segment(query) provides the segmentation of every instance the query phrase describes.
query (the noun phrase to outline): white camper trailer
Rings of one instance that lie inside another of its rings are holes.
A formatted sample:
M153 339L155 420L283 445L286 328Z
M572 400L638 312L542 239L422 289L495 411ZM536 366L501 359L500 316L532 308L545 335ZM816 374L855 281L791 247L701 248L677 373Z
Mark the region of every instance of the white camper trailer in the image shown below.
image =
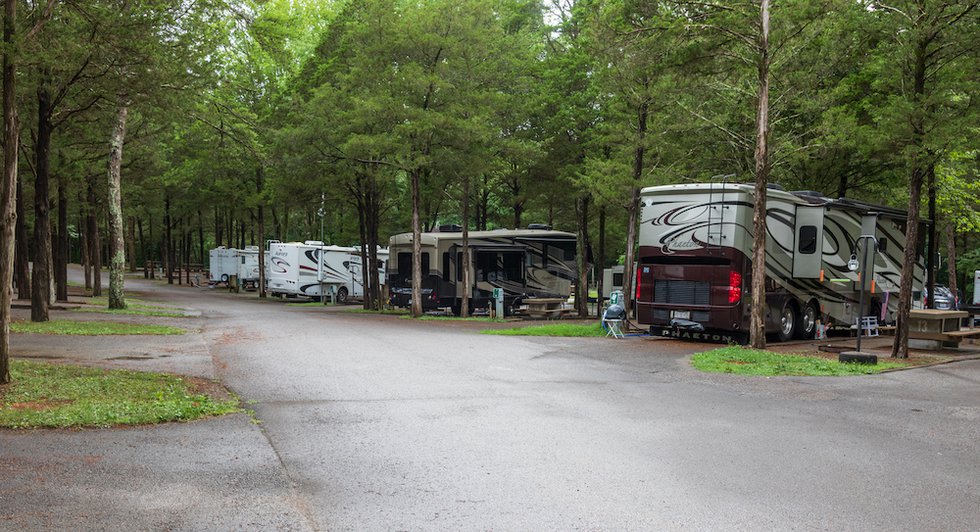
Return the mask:
M211 283L228 282L232 275L238 275L238 250L233 248L228 248L221 246L210 251L209 258L209 279Z
M303 296L319 300L321 297L333 295L339 304L355 298L362 298L364 294L361 257L358 248L325 245L319 241L307 241L303 242L269 242L267 273L267 288L272 295L290 297ZM382 286L385 282L384 269L387 259L387 249L378 249L379 267L379 282Z
M210 283L228 283L232 276L237 276L239 283L246 288L258 288L259 276L258 246L248 246L243 250L221 246L210 251L209 276Z
M260 279L259 262L259 250L258 246L247 246L242 250L238 250L238 258L236 262L238 279L242 286L248 289L258 289Z

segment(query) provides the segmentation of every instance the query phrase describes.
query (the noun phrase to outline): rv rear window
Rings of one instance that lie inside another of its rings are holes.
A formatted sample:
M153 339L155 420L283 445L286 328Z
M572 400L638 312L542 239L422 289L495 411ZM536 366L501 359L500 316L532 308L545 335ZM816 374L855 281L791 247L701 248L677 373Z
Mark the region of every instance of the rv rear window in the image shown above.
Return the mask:
M424 251L421 255L421 275L425 276L429 275L430 271L430 254Z
M643 264L657 264L680 265L731 265L731 260L724 257L688 256L655 256L653 257L644 257L639 261Z
M883 253L887 251L888 247L888 241L886 238L882 238L878 240L879 246L879 252Z
M798 252L801 254L815 254L817 247L817 227L813 225L805 225L800 227L798 242Z
M443 252L442 278L443 282L451 282L451 268L450 252Z
M613 286L619 287L623 286L623 282L624 274L622 273L614 273L613 276Z
M463 281L463 252L457 252L456 259L456 281Z

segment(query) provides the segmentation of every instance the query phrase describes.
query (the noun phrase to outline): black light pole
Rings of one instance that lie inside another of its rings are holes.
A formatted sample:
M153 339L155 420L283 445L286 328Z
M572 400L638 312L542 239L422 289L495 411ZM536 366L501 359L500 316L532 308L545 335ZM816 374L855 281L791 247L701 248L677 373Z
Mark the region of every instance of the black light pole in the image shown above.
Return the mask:
M848 265L849 270L858 272L859 278L859 305L857 315L857 332L856 351L840 353L839 362L857 362L873 364L877 364L877 357L873 355L868 355L861 352L862 326L861 322L864 310L865 287L870 285L874 272L874 259L868 265L868 249L873 243L876 254L878 250L878 240L874 235L863 234L855 240L855 247ZM857 247L861 245L862 241L866 241L862 249L862 260L858 264L857 257Z

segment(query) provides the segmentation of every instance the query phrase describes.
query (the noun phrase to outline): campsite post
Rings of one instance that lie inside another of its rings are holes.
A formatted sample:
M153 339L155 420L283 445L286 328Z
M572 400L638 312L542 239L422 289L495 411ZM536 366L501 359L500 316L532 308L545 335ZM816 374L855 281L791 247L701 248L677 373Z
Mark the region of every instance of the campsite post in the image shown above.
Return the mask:
M862 260L858 266L859 282L859 305L858 309L856 351L861 353L862 321L864 309L865 290L871 286L874 272L874 261L872 256L870 267L868 264L868 253L869 247L873 244L877 253L878 243L877 238L872 234L863 234L855 240L855 252L862 241L866 241L864 244L862 254ZM852 261L856 254L852 253Z

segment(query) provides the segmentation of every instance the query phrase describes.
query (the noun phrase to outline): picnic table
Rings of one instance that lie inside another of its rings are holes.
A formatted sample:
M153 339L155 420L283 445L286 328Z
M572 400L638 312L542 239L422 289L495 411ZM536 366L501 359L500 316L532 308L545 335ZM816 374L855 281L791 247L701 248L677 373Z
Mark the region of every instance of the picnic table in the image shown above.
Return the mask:
M927 309L910 310L909 319L909 339L929 340L940 342L943 347L957 347L964 338L980 337L980 329L961 329L960 324L961 320L969 316L968 312L962 311Z

